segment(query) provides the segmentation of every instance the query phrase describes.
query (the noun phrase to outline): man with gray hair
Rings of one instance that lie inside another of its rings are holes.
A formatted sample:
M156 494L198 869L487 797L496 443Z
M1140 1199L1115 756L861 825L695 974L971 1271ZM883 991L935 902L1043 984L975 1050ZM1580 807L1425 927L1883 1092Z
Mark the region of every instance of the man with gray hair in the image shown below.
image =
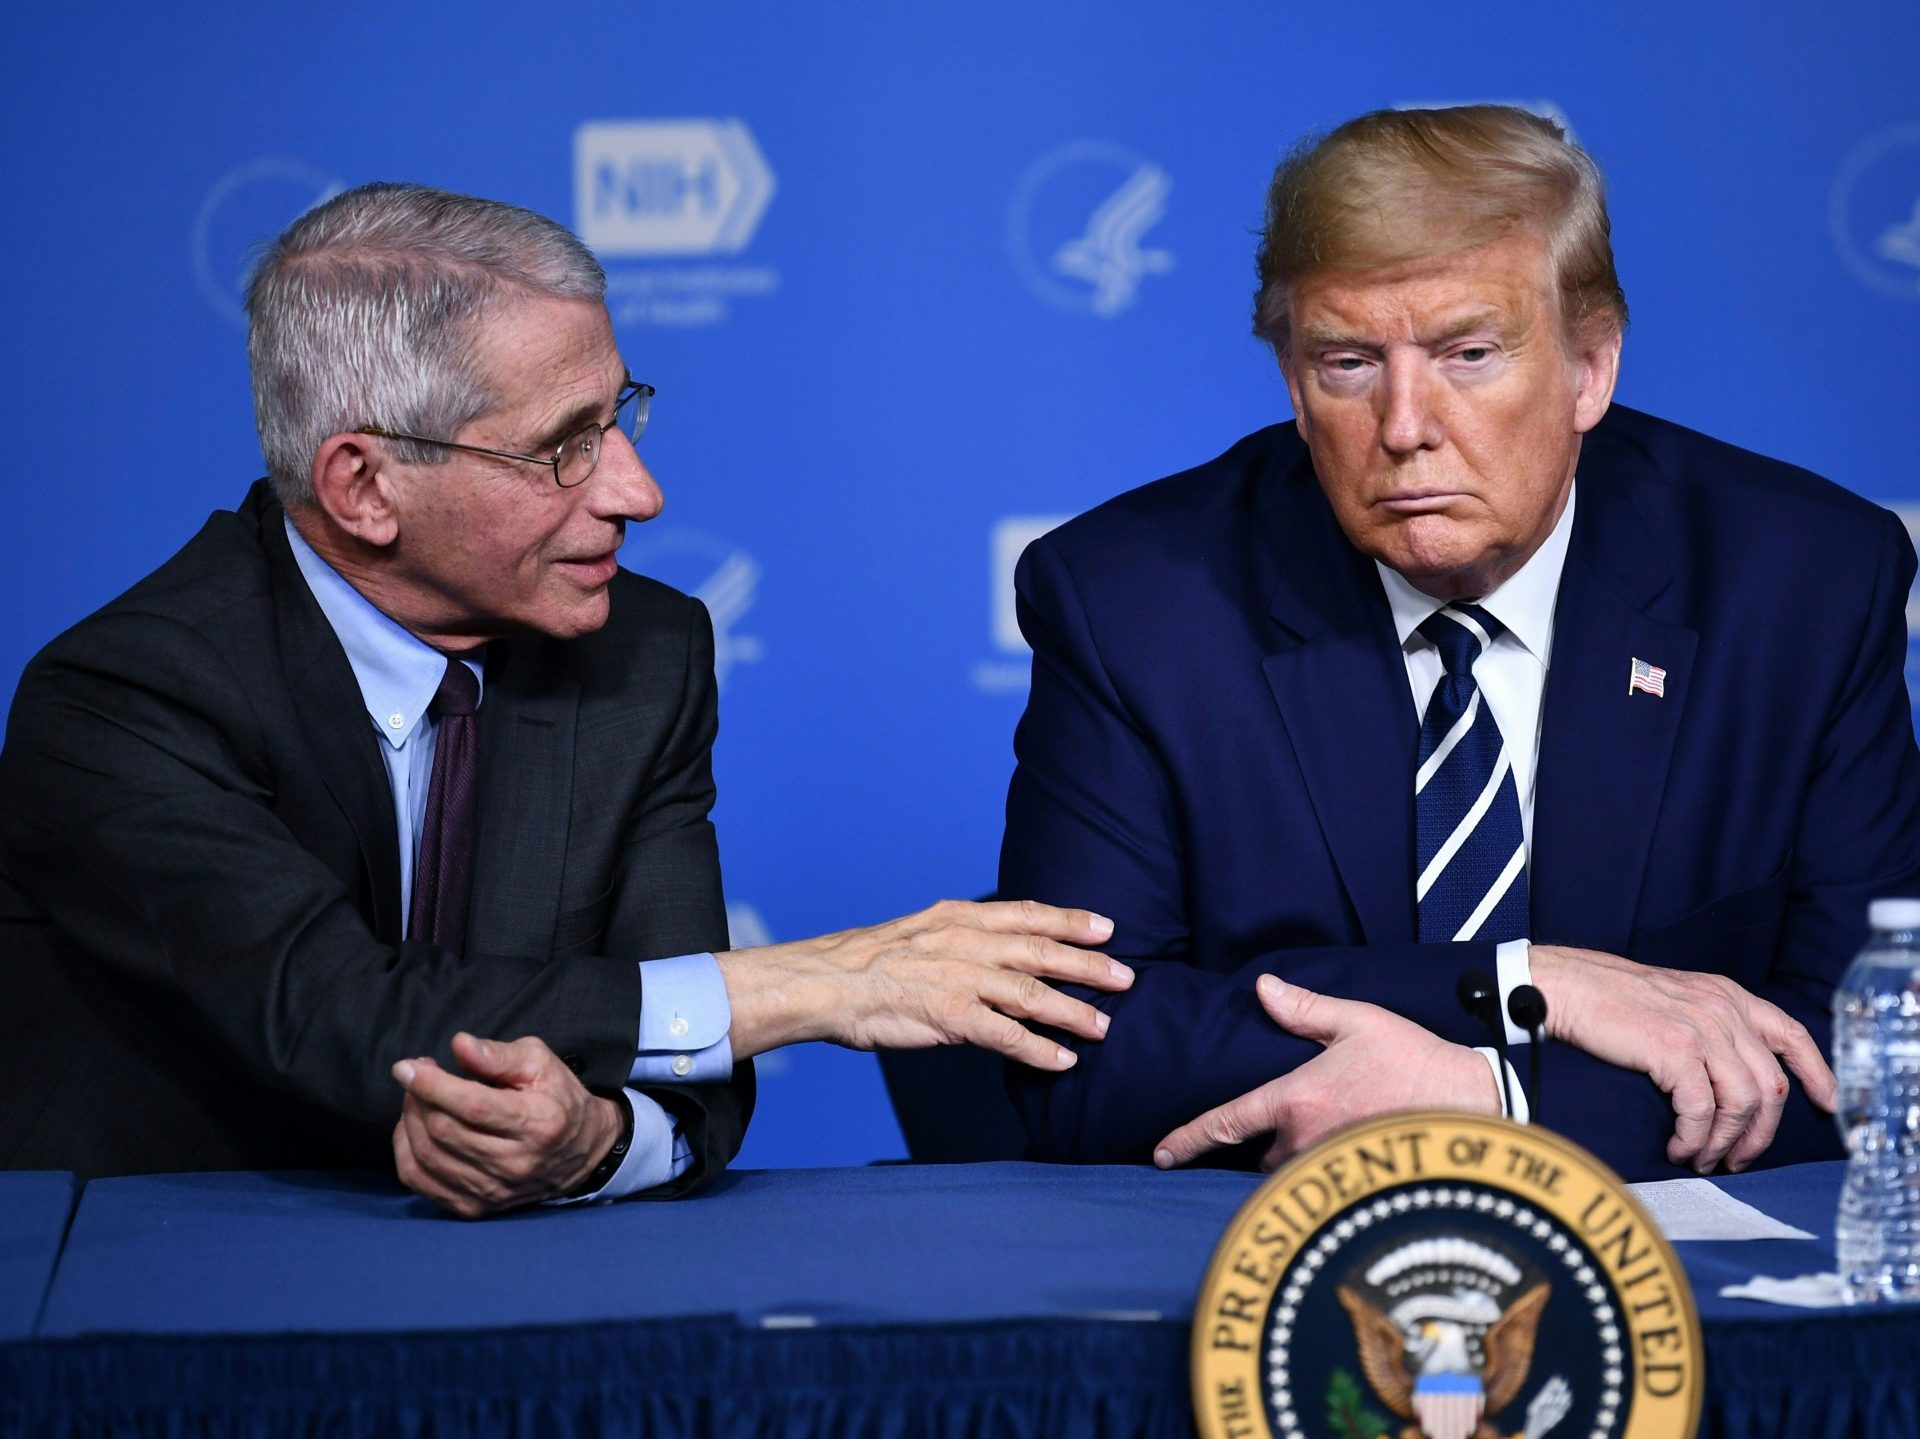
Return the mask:
M391 1167L418 1192L467 1217L536 1201L687 1193L737 1152L753 1101L752 1055L814 1038L865 1048L975 1042L1044 1068L1076 1058L1023 1020L1098 1040L1106 1018L1042 978L1118 989L1131 974L1093 949L1111 930L1097 915L1027 904L943 904L884 926L729 952L711 807L716 715L711 626L700 602L618 568L625 527L658 514L662 493L635 450L654 390L629 375L610 328L600 265L565 229L525 209L413 186L366 185L300 218L265 254L247 297L256 412L269 475L150 577L51 644L29 667L14 698L0 776L0 1164L102 1175L169 1169Z
M1036 654L1001 855L1001 890L1100 910L1139 978L1126 994L1096 997L1114 1019L1108 1039L1071 1073L1019 1078L1016 1089L1040 1151L1051 1158L1181 1164L1219 1148L1270 1166L1351 1121L1411 1107L1525 1108L1496 1047L1535 1039L1504 1005L1475 1014L1455 996L1539 990L1553 1039L1543 1117L1634 1179L1836 1155L1827 1007L1876 896L1920 890L1920 773L1903 674L1913 549L1895 517L1816 477L1611 403L1626 319L1598 169L1552 122L1507 106L1369 113L1301 146L1279 166L1270 191L1254 328L1273 345L1296 415L1206 464L1117 498L1033 544L1018 570L1021 624Z

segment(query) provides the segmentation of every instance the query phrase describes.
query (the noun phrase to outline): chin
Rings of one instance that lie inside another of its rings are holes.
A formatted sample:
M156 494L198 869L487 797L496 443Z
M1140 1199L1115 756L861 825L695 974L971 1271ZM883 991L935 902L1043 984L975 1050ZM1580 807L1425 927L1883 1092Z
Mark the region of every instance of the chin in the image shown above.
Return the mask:
M1476 599L1496 587L1498 581L1484 556L1425 556L1405 557L1401 560L1386 559L1382 561L1421 591L1441 600Z
M526 628L551 638L561 640L574 639L597 631L605 625L610 615L610 601L604 591L586 601L529 617Z
M1371 546L1361 546L1368 554L1421 589L1441 597L1456 598L1455 583L1469 580L1485 554L1450 525L1442 533L1433 525L1397 526Z

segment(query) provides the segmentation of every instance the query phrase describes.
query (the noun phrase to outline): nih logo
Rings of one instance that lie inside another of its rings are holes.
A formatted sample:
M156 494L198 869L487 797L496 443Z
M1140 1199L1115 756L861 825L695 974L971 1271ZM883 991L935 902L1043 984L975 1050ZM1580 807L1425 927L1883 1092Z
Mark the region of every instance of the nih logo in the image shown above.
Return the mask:
M576 229L585 244L603 256L647 257L736 254L749 243L775 190L775 178L745 124L735 118L588 122L576 130L574 160Z

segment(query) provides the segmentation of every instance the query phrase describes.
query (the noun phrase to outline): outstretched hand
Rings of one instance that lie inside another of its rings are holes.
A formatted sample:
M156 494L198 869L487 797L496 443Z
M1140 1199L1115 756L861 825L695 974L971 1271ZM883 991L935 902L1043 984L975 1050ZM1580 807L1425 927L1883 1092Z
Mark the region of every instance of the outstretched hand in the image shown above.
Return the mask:
M1288 1073L1195 1118L1167 1135L1155 1149L1154 1161L1162 1169L1184 1164L1209 1151L1272 1135L1261 1165L1267 1171L1351 1123L1385 1113L1422 1108L1456 1108L1498 1113L1500 1107L1490 1068L1475 1051L1443 1040L1421 1026L1377 1005L1323 995L1265 974L1256 981L1256 992L1265 1011L1283 1030L1326 1046L1322 1053Z
M1043 1070L1062 1071L1077 1062L1075 1053L1029 1026L1057 1029L1092 1041L1104 1037L1109 1021L1105 1012L1048 984L1056 980L1108 991L1124 990L1134 981L1131 969L1092 948L1112 937L1112 922L1084 910L1062 909L1030 901L975 903L948 900L889 923L783 944L717 954L732 1010L731 1049L736 1059L802 1040L823 1039L855 1049L910 1049L969 1042Z
M619 1136L624 1122L614 1102L591 1094L543 1041L532 1036L507 1043L461 1033L452 1040L453 1055L471 1078L450 1073L429 1056L398 1061L391 1072L407 1092L393 1138L396 1172L407 1187L467 1219L564 1195L589 1175Z

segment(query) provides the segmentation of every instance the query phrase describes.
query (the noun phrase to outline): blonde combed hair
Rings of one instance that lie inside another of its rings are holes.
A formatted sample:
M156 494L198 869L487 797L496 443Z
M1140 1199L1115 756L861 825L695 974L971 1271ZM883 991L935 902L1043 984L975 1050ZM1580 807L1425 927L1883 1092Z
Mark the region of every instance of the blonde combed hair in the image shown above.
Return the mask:
M1284 355L1291 339L1290 287L1305 275L1380 270L1476 248L1529 228L1546 240L1567 335L1584 337L1596 324L1623 331L1628 307L1615 270L1603 178L1593 160L1552 121L1510 105L1472 105L1448 108L1374 111L1301 142L1278 166L1269 190L1265 227L1258 255L1253 331Z

